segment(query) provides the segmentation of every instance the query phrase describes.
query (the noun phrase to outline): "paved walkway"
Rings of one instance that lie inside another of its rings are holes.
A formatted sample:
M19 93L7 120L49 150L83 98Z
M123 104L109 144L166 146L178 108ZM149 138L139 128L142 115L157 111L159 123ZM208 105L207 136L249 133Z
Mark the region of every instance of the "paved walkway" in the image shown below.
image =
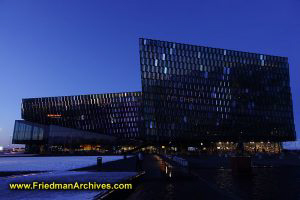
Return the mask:
M161 159L157 156L147 155L144 160L143 167L146 173L135 190L126 200L135 200L139 199L148 200L166 199L170 200L181 199L222 199L233 199L223 194L217 189L211 187L204 182L180 168L173 166Z
M106 172L136 172L136 156L134 155L130 155L132 156L125 158L127 159L122 159L104 163L102 164L101 171ZM93 165L91 166L85 167L72 170L73 171L98 171L98 167L97 165Z

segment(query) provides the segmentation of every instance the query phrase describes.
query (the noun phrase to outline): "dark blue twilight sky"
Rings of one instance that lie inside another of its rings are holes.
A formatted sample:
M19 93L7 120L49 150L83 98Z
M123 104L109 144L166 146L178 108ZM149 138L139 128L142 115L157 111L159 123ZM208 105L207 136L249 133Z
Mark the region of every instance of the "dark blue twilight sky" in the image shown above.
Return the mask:
M139 66L138 38L143 37L216 47L236 50L263 53L289 57L295 119L298 135L300 131L299 119L300 103L299 87L300 47L300 0L269 1L253 0L223 0L173 1L151 0L146 1L138 0L134 1L114 0L105 1L65 0L0 0L0 127L0 146L10 144L15 119L20 119L20 104L22 98L116 92L141 90Z

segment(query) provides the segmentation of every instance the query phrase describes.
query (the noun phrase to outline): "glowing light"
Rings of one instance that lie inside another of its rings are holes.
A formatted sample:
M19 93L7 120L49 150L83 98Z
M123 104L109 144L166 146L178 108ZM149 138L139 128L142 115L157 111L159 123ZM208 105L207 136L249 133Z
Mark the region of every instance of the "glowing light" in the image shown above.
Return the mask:
M61 117L63 115L59 114L49 114L46 116L51 117Z

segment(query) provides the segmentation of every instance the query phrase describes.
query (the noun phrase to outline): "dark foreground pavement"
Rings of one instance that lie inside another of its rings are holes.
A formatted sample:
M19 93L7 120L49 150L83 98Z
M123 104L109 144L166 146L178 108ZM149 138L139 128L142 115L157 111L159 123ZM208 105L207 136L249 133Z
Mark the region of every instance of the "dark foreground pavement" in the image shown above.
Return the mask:
M146 173L141 179L140 184L138 184L134 191L129 196L126 200L154 200L161 199L159 200L167 199L171 200L182 199L198 199L239 199L224 193L220 190L212 185L202 180L195 176L191 175L188 171L178 167L170 165L171 164L163 160L159 157L154 155L146 155L143 165L143 169Z

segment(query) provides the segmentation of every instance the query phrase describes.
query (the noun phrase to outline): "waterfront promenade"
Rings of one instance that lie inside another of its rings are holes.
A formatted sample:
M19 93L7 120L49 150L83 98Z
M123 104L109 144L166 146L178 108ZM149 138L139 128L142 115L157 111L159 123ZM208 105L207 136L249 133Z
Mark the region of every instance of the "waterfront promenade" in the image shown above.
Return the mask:
M212 188L204 182L192 175L187 171L176 166L173 166L163 160L159 157L155 155L146 155L144 161L143 166L146 173L141 179L140 184L136 187L134 192L126 200L132 200L143 199L147 200L168 199L196 199L234 199L234 196L228 196L218 189ZM166 166L170 170L171 171L166 170Z
M126 191L123 190L115 191L105 197L106 200L115 199L139 200L166 199L170 200L189 199L230 199L237 200L241 199L245 200L286 199L300 199L300 160L297 155L286 155L282 156L266 155L258 156L253 158L253 165L252 173L247 175L234 175L229 167L229 156L225 155L215 155L183 156L189 163L189 167L184 167L177 164L177 163L158 155L146 154L143 163L143 169L137 173L136 168L136 157L132 156L125 159L118 159L103 163L101 171L98 171L97 165L86 166L81 168L60 170L33 172L24 175L4 176L0 177L1 181L1 192L4 196L8 196L12 199L25 199L29 197L32 199L48 198L57 199L72 199L76 198L83 199L102 199L106 191L29 191L9 191L8 184L12 182L23 182L42 181L48 182L55 181L62 182L66 181L70 182L77 181L116 182L128 181L133 184L133 189ZM138 174L144 174L133 179ZM122 155L117 158L123 158ZM75 155L72 160L76 158Z
M208 156L186 157L191 163L190 169L166 162L158 156L148 155L145 159L143 167L146 173L127 200L143 199L147 200L162 199L178 200L176 199L230 199L261 200L300 199L300 159L296 156L274 156L264 155L253 159L254 166L251 174L245 175L233 175L229 165L229 158L222 155Z

